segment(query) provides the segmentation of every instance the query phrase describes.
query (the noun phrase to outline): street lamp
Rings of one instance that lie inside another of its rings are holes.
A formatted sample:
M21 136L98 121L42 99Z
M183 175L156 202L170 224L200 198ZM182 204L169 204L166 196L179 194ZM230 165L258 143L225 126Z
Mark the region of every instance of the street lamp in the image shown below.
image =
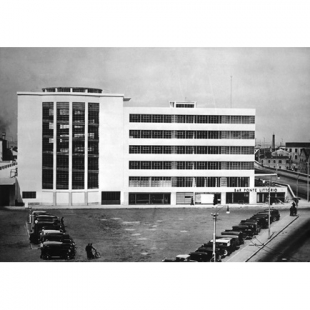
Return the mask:
M310 163L308 158L307 167L307 202L309 202L309 167Z
M219 214L218 212L214 212L216 213L211 213L211 214L213 217L213 247L213 261L216 262L216 224L217 218ZM227 205L226 213L229 214L230 214L229 206ZM223 207L222 205L221 209Z
M268 176L269 176L269 190L268 188L269 194L268 192L269 199L267 200L269 200L268 217L268 239L269 239L271 235L270 232L270 221L271 205L271 180L272 176L277 176L277 174L256 174L256 177L265 176L263 177ZM279 180L279 177L278 178Z

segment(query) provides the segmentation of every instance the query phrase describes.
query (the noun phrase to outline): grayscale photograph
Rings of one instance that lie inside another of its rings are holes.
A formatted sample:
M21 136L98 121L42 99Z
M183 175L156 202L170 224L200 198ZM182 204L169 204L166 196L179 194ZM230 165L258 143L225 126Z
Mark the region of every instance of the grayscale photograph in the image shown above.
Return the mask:
M0 36L0 275L1 309L10 310L92 310L196 310L201 309L232 310L307 309L310 267L310 94L310 3L305 0L233 0L105 0L1 1Z
M310 210L309 206L310 106L310 48L40 48L0 48L0 90L1 94L0 143L0 262L7 262L220 262L308 262L310 258Z

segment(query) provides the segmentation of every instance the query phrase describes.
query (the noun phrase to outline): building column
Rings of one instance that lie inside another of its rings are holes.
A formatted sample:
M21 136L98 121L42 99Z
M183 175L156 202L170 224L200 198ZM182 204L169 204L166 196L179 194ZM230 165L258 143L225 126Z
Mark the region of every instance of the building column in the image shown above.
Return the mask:
M176 192L171 192L171 205L176 205Z
M121 199L120 204L123 205L129 205L129 192L121 192L121 197L120 197Z
M222 192L221 195L221 205L227 204L226 203L226 192Z

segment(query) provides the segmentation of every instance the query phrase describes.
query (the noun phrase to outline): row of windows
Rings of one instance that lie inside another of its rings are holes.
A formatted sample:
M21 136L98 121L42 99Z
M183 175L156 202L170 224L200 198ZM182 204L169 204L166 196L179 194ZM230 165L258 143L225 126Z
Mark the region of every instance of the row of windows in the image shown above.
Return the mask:
M85 156L81 155L73 155L72 158L72 169L77 170L84 170L85 164ZM56 158L57 162L57 168L66 169L68 169L69 165L69 155L57 154ZM46 168L53 168L53 154L48 153L44 153L43 156L43 169ZM88 157L88 170L97 171L98 171L99 167L99 158L97 157Z
M209 162L203 161L199 162L189 161L129 161L129 169L139 169L166 170L174 169L191 170L250 170L254 170L254 162Z
M72 119L74 123L85 122L85 103L81 102L72 103L73 116ZM57 122L63 122L61 121L68 122L69 120L69 102L57 102L56 107L57 105ZM99 103L88 103L88 123L94 125L99 123ZM54 102L43 102L43 121L49 121L53 122L54 118Z
M56 189L69 189L69 132L70 128L69 121L69 102L57 102L56 106L57 116L57 123L55 128L53 119L54 111L54 104L50 102L43 102L43 145L42 149L43 163L43 179L42 183L43 189L53 189L53 161L54 143L56 143ZM72 104L72 118L73 122L72 129L72 189L81 189L85 188L84 174L85 166L85 146L88 150L88 169L87 173L88 183L88 189L94 188L98 188L98 166L99 144L98 124L99 124L99 103L88 103L88 136L87 147L85 143L85 103L80 103L76 102ZM56 141L54 141L54 130L56 130Z
M249 177L129 177L129 187L249 187Z
M56 189L69 189L69 170L62 170L58 169L56 172ZM72 189L85 189L85 179L84 181L85 176L84 172L78 171L72 171ZM53 189L53 169L43 169L42 171L43 185L43 189ZM88 172L87 179L88 177L88 189L93 189L98 188L98 173Z
M129 145L129 153L132 154L249 154L254 155L254 147L248 146L173 146L167 145L169 146L153 145Z
M150 114L129 114L129 122L148 123L198 123L207 124L212 123L235 124L255 124L255 116L238 116L230 115L232 116L227 115L223 116L217 115L172 115Z
M150 139L255 139L255 131L196 131L174 130L129 130L129 138Z

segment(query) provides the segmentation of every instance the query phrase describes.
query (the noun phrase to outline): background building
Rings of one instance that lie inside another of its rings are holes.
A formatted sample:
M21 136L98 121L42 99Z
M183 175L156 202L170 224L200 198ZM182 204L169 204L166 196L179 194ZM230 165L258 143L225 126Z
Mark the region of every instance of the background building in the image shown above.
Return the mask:
M123 95L103 93L101 89L83 88L54 87L44 89L40 92L18 92L18 151L19 163L18 180L23 201L51 205L61 205L72 206L76 205L109 204L167 204L212 203L214 197L220 199L221 203L255 203L258 197L254 185L255 109L216 109L198 108L195 102L171 102L164 108L124 107L124 102L131 100Z

